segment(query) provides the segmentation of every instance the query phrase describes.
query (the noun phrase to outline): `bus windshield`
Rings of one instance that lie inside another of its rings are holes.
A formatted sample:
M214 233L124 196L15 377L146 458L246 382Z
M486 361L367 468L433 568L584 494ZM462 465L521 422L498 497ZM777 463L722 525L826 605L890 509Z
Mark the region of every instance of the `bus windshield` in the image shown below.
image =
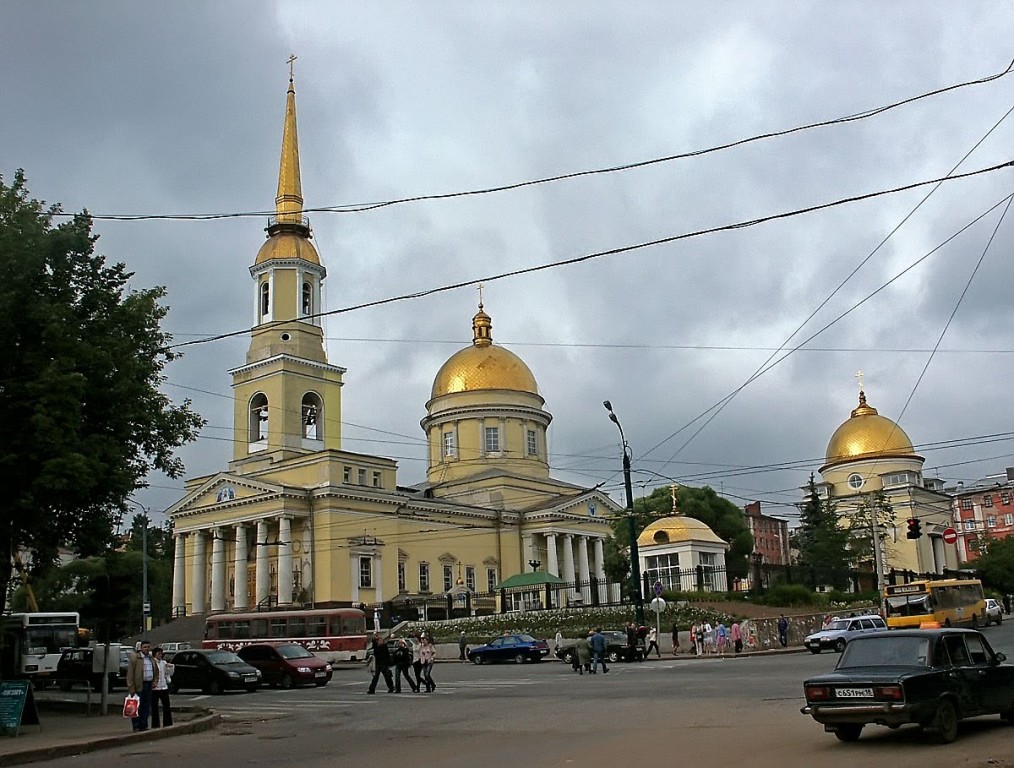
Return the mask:
M932 614L933 610L928 595L905 596L895 596L886 598L887 610L888 616L919 616Z

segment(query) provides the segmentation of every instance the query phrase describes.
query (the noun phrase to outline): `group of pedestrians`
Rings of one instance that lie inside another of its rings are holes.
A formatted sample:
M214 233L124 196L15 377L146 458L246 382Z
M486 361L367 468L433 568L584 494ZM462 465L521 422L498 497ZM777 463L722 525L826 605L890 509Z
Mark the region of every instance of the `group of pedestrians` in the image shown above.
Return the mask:
M607 641L600 628L589 629L586 636L577 638L572 656L572 669L582 676L586 671L590 674L597 674L598 667L601 666L603 674L608 673L608 668L606 664L607 650ZM562 641L562 635L558 630L557 635L557 645Z
M373 674L367 694L375 694L379 679L382 675L389 693L402 693L402 679L404 679L413 693L433 692L437 687L432 677L432 671L436 656L436 650L431 637L425 633L397 640L393 648L383 639L380 632L375 632L371 644L372 655L371 660ZM395 671L392 679L392 666Z
M134 732L173 725L169 686L174 666L164 660L164 650L160 647L152 649L149 641L143 639L136 647L128 662L127 679L128 696L138 696L138 705L137 714L132 719L132 728Z
M743 631L740 623L732 622L728 628L721 620L714 626L707 620L693 623L690 628L691 653L695 655L703 655L716 654L723 657L730 648L737 655L743 651ZM678 630L674 625L674 638ZM674 651L679 646L677 642L674 646Z

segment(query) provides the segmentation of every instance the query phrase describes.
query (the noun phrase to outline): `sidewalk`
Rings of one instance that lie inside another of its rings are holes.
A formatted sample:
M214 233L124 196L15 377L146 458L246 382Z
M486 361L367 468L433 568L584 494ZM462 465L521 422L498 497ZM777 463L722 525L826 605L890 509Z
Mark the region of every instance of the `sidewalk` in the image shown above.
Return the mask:
M17 738L0 735L0 766L10 766L76 755L97 750L162 739L207 730L216 726L221 719L219 715L207 709L190 707L173 708L175 725L133 734L130 723L117 711L105 716L94 714L90 716L83 714L84 703L40 701L39 706L39 719L42 726L23 726Z

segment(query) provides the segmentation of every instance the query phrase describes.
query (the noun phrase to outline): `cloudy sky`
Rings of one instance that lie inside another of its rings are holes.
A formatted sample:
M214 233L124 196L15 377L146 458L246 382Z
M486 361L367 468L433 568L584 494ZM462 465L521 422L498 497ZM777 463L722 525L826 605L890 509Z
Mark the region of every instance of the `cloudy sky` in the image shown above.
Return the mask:
M829 437L857 402L856 370L863 369L870 403L901 424L926 459L927 474L968 484L1014 464L1009 382L1014 379L1012 217L1002 218L1014 171L1005 169L724 232L706 234L495 281L494 275L765 217L1001 164L1014 158L1013 73L850 122L804 130L697 156L489 194L398 204L371 212L311 213L316 244L328 269L326 311L481 278L495 338L527 360L552 413L551 462L558 477L586 485L601 483L622 503L618 436L601 403L610 398L633 447L636 495L670 479L712 486L738 504L759 498L767 511L791 518L801 485L822 462ZM294 55L305 206L342 206L473 190L665 158L856 114L1005 71L1014 55L1012 3L374 2L7 2L0 14L0 175L24 167L34 197L95 214L194 214L262 212L273 208L290 52ZM325 326L330 361L348 369L343 395L345 448L397 458L402 485L421 481L425 472L422 419L434 375L446 357L469 342L478 293L471 287L331 316ZM166 324L178 343L248 328L253 311L249 267L263 239L264 215L210 220L95 221L100 251L134 270L136 286L166 285L172 310ZM169 370L168 394L191 399L209 423L200 440L182 453L191 476L223 470L231 455L230 368L243 363L246 337L191 346ZM179 497L182 482L154 476L143 502L160 511ZM743 387L717 414L709 409Z

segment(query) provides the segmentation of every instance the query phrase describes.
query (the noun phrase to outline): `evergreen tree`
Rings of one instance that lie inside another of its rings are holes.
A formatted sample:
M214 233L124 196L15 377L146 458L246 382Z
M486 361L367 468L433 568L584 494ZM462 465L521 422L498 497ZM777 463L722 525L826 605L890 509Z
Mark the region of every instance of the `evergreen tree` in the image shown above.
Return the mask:
M835 506L830 500L822 501L818 495L813 474L810 474L806 498L801 508L800 527L796 535L796 540L799 551L799 563L815 584L828 584L840 589L846 587L849 561L848 532L840 527Z

